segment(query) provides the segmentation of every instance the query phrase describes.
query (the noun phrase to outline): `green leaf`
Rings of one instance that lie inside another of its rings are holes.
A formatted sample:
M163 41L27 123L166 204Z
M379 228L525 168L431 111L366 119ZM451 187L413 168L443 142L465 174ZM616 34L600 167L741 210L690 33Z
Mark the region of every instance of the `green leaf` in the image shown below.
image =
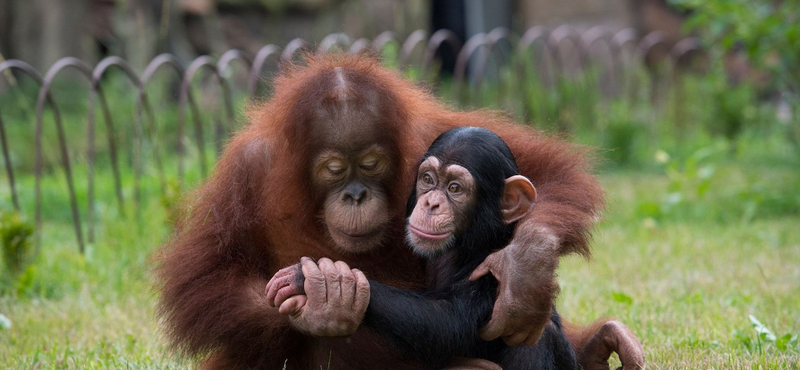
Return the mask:
M615 301L628 305L632 305L633 303L633 299L629 296L621 292L612 292L612 297Z
M783 336L779 338L775 341L776 347L781 351L785 351L789 346L793 338L791 333L788 333Z
M715 172L715 168L712 166L702 166L698 171L697 175L699 179L703 180L711 178Z
M662 215L661 205L658 203L650 201L646 201L637 205L636 214L641 217L648 218L657 218Z
M767 342L776 342L776 337L771 331L752 315L749 315L749 318L760 339Z
M696 192L698 197L703 197L711 188L711 183L712 185L711 179L704 179L697 185Z
M36 279L37 273L35 265L29 265L25 270L19 277L16 283L16 290L18 294L27 294L32 288Z
M735 329L732 333L733 337L738 340L741 345L748 351L752 351L754 347L752 341L752 339L746 334Z
M0 313L0 330L4 330L11 329L12 325L12 323L10 319L4 315Z
M664 198L664 201L663 201L665 205L674 205L679 203L683 201L684 199L683 195L679 192L668 193Z

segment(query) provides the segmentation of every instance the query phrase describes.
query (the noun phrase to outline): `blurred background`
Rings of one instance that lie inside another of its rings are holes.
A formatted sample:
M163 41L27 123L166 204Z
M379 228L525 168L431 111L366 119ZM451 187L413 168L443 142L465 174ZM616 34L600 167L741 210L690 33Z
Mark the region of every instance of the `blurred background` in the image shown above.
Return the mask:
M332 33L343 32L354 40L363 37L372 38L387 30L404 37L418 29L433 31L442 28L451 29L463 40L481 32L488 32L497 27L504 27L520 32L535 26L555 27L566 24L585 29L601 24L613 32L632 26L640 36L658 30L672 45L687 34L682 27L688 13L660 0L607 0L602 2L587 0L498 0L494 1L468 0L183 0L83 0L61 1L35 0L1 0L0 9L0 50L6 59L16 58L28 61L41 70L62 57L71 56L94 62L107 55L117 55L142 65L157 54L168 52L185 59L206 54L217 54L235 48L255 54L261 46L270 43L282 46L296 37L315 43Z
M386 64L458 109L496 109L520 122L593 148L597 173L608 193L608 208L595 234L593 259L564 257L560 269L559 311L572 321L585 324L599 317L619 317L642 339L651 368L734 368L795 369L800 355L800 0L31 0L0 0L0 146L4 170L0 174L0 368L185 368L193 362L170 351L159 332L151 275L153 251L168 239L186 198L206 177L231 134L247 123L246 110L271 95L271 78L287 62L300 60L303 53L370 51Z

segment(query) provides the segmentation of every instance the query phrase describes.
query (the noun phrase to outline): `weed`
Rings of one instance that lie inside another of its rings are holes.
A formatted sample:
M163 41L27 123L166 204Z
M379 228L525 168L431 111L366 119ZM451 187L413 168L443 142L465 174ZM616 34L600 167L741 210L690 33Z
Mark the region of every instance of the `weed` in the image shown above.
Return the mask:
M737 342L749 352L765 352L768 346L782 352L798 350L798 334L787 333L783 336L777 337L772 331L759 321L756 317L749 315L749 320L751 325L755 332L754 336L744 331L734 330L732 335Z
M19 274L30 262L33 257L33 248L32 237L34 230L34 226L23 218L17 211L9 211L0 213L0 240L2 244L3 259L8 270L14 275Z

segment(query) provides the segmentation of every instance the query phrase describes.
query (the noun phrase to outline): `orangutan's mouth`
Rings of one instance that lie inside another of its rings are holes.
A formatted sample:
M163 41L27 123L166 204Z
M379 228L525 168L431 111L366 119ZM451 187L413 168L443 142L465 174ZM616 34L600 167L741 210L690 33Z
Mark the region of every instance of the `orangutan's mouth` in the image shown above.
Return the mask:
M366 232L360 233L351 233L340 230L334 228L333 231L340 235L350 239L365 239L373 237L377 235L381 232L382 228L377 228Z

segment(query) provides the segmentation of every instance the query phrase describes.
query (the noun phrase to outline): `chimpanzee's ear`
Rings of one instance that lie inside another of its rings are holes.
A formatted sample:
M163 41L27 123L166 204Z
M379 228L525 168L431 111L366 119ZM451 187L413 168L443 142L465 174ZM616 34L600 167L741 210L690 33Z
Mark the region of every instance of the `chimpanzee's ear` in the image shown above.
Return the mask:
M515 175L506 179L504 189L501 207L504 222L508 224L515 222L524 216L533 204L536 198L537 193L533 185L528 178L521 175Z

